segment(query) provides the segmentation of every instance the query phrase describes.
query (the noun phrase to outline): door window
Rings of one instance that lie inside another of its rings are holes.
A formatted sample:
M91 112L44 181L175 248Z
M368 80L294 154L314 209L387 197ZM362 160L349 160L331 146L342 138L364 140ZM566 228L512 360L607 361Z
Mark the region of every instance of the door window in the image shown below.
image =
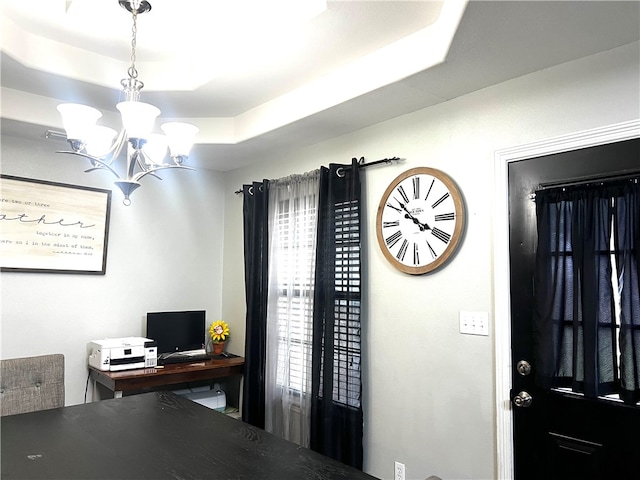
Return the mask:
M542 388L564 388L591 397L609 397L613 394L630 405L640 401L640 293L638 272L640 261L640 188L636 178L632 180L547 189L536 192L536 209L538 236L535 276L535 305L533 319L534 355L537 368L536 381Z

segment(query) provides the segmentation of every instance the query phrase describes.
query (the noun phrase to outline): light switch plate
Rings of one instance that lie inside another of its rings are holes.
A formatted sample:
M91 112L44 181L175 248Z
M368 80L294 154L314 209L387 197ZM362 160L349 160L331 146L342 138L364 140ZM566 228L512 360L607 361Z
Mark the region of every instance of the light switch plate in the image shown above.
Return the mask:
M489 335L489 316L488 312L481 312L459 311L460 333L465 334L487 336Z

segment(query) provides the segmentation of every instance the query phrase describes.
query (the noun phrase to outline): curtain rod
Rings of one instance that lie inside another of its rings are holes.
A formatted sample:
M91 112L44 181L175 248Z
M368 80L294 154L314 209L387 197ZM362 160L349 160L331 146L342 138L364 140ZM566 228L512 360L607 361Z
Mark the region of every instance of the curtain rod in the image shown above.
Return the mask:
M632 180L635 179L637 183L640 174L640 170L624 170L617 173L579 177L567 180L543 183L539 184L535 191L528 195L530 199L534 201L536 191L540 191L551 188L560 188L569 187L592 184L592 183L603 184L616 181Z
M632 179L640 174L640 170L633 170L629 171L623 171L616 173L605 175L595 175L575 178L562 181L550 182L539 184L538 189L552 188L557 187L566 187L586 184L591 183L602 183L620 180Z
M364 157L360 157L358 161L358 168L364 168L383 163L389 164L393 161L399 161L403 159L396 157L386 158L367 163L364 163L365 159ZM350 169L351 167L350 165L345 167L340 167L336 170L336 174L341 177L344 176L344 169ZM244 193L243 192L242 188L234 192L236 195ZM355 156L352 160L356 160Z
M365 158L364 157L360 157L358 161L359 168L364 168L378 164L385 163L389 164L393 161L400 161L401 159L402 158L396 157L386 158L367 163L363 163L365 162ZM355 161L355 157L351 159ZM346 167L349 168L351 167Z

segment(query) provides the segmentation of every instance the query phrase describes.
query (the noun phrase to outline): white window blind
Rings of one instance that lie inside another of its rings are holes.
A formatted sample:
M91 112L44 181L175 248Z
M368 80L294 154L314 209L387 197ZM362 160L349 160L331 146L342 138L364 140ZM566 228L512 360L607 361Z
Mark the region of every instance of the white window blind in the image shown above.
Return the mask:
M298 393L306 393L311 391L311 367L314 273L317 213L315 197L304 196L293 200L279 201L277 215L278 241L277 252L277 266L278 301L277 310L278 338L278 353L277 384Z

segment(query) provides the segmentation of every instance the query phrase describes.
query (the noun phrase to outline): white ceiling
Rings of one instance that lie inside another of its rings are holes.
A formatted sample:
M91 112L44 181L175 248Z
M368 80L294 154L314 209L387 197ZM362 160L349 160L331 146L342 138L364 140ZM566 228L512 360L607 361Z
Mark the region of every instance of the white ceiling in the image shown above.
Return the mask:
M150 0L152 10L138 17L136 64L140 79L145 83L142 100L160 107L162 119L181 119L197 124L201 129L189 162L201 167L227 171L268 158L271 152L308 145L447 100L528 73L640 40L640 1L500 1L490 2L450 0L439 1L209 0ZM121 98L119 83L130 65L132 16L112 0L2 0L1 49L2 129L11 134L42 136L46 128L62 129L55 106L62 101L84 102L104 111L103 124L118 127L115 105Z

